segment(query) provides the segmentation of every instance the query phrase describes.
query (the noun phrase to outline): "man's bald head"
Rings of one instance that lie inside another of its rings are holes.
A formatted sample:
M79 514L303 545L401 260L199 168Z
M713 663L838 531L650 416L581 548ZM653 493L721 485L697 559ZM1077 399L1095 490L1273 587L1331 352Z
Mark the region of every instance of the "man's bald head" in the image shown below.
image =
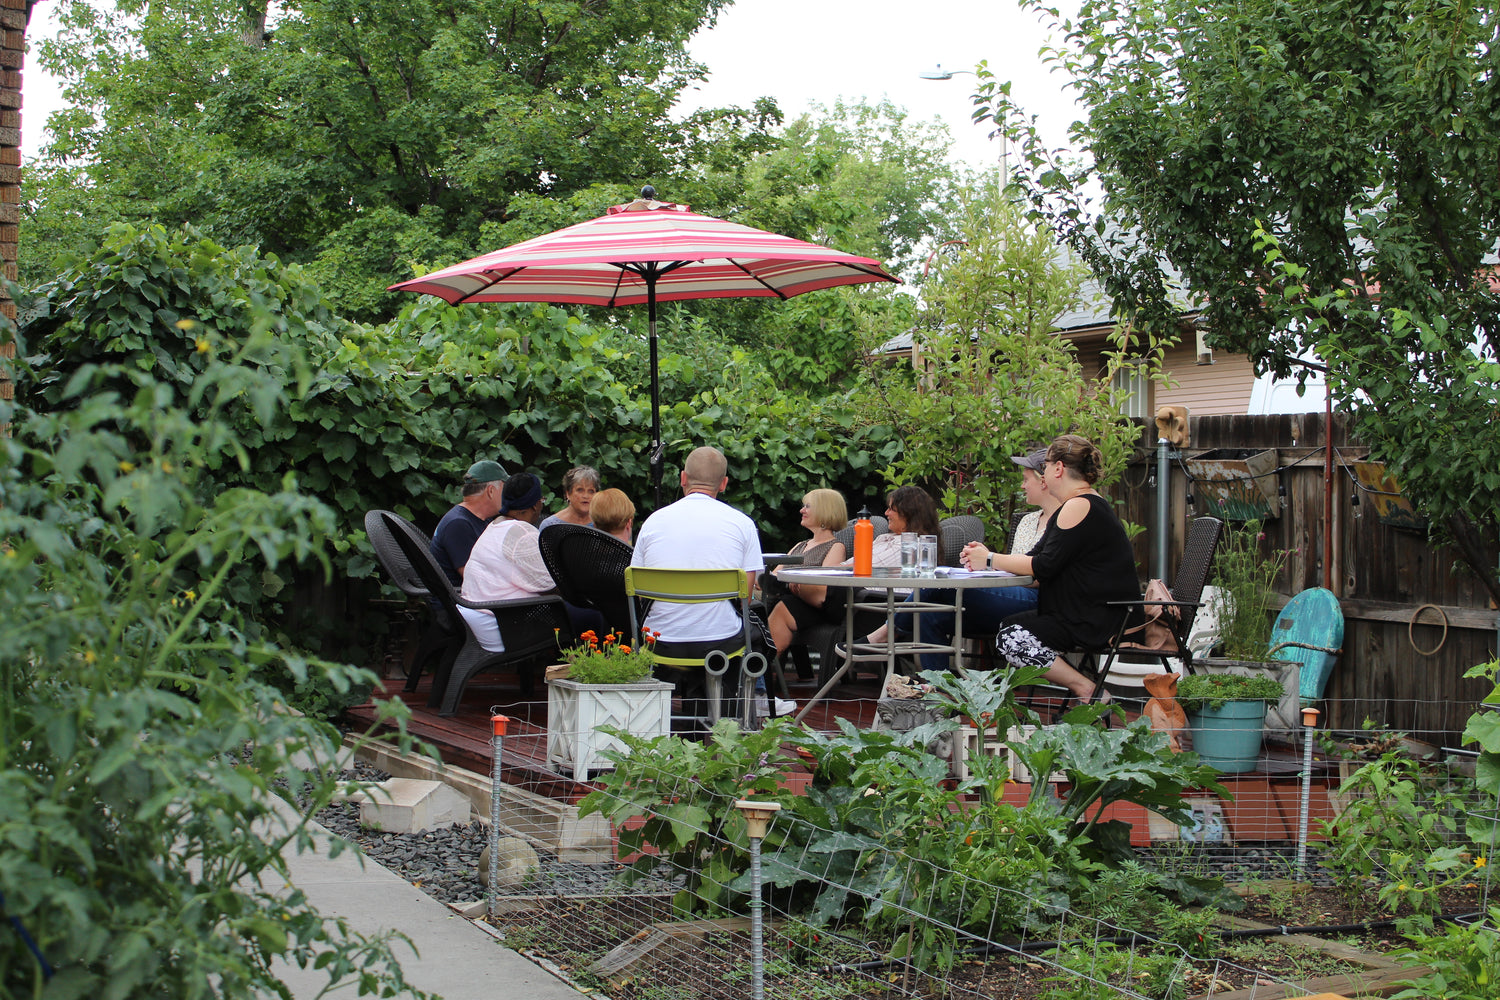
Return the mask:
M699 489L719 492L725 483L727 474L727 461L722 452L710 446L702 446L690 453L684 465L682 477L684 491Z

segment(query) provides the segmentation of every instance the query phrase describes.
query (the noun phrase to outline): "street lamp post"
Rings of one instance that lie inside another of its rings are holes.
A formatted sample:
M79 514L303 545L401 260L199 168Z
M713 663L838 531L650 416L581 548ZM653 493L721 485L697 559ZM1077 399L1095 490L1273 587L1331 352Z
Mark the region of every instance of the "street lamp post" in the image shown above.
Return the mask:
M954 70L946 70L938 63L934 69L920 72L917 77L925 80L942 81L950 80L959 74L977 75L976 71L962 69ZM997 132L1000 146L999 161L1001 186L1003 190L1008 184L1008 148L1006 135L1002 126Z

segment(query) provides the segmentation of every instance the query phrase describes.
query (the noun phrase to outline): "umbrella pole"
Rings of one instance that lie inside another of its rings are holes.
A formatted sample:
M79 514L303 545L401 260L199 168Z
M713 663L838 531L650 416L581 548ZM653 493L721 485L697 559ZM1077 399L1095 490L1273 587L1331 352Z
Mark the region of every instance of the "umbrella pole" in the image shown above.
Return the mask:
M649 340L650 381L652 416L650 465L656 510L663 506L662 486L664 455L660 417L657 328L656 321L656 274L650 269L642 273L647 287Z

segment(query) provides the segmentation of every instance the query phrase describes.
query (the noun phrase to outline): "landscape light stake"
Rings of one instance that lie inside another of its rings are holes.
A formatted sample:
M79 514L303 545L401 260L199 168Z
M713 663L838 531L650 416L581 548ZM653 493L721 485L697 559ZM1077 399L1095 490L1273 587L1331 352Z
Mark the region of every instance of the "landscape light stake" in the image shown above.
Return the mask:
M490 823L488 836L489 864L486 911L493 921L496 912L499 865L499 853L498 848L502 775L502 746L509 720L507 716L496 714L492 716L492 763L490 805Z
M747 800L736 800L735 805L746 819L749 834L751 869L751 891L749 904L751 917L752 1000L764 1000L763 927L761 885L760 845L772 816L783 807L778 803Z
M1312 777L1313 738L1320 713L1316 708L1306 707L1301 710L1304 729L1304 745L1297 862L1298 877L1299 881L1306 881L1306 861Z

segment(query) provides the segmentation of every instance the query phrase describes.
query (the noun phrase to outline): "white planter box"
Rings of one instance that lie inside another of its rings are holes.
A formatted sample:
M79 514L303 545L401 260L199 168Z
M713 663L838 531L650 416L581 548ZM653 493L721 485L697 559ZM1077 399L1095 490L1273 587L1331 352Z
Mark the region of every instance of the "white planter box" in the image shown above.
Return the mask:
M974 727L961 726L954 734L955 739L952 766L953 775L960 780L964 780L969 776L967 758L978 753L978 732ZM988 755L993 756L1004 752L1007 758L1010 777L1014 782L1029 783L1032 775L1006 743L991 731L987 734L985 748ZM1020 741L1028 740L1037 730L1037 726L1023 725L1010 728L1006 739ZM1064 776L1055 770L1049 780L1053 782L1061 782Z
M665 682L649 680L623 684L584 684L568 679L548 679L548 762L572 773L576 780L586 780L591 773L612 768L614 764L602 756L603 750L625 750L621 741L595 730L602 725L613 726L643 737L666 735L670 728L670 702L673 686Z

